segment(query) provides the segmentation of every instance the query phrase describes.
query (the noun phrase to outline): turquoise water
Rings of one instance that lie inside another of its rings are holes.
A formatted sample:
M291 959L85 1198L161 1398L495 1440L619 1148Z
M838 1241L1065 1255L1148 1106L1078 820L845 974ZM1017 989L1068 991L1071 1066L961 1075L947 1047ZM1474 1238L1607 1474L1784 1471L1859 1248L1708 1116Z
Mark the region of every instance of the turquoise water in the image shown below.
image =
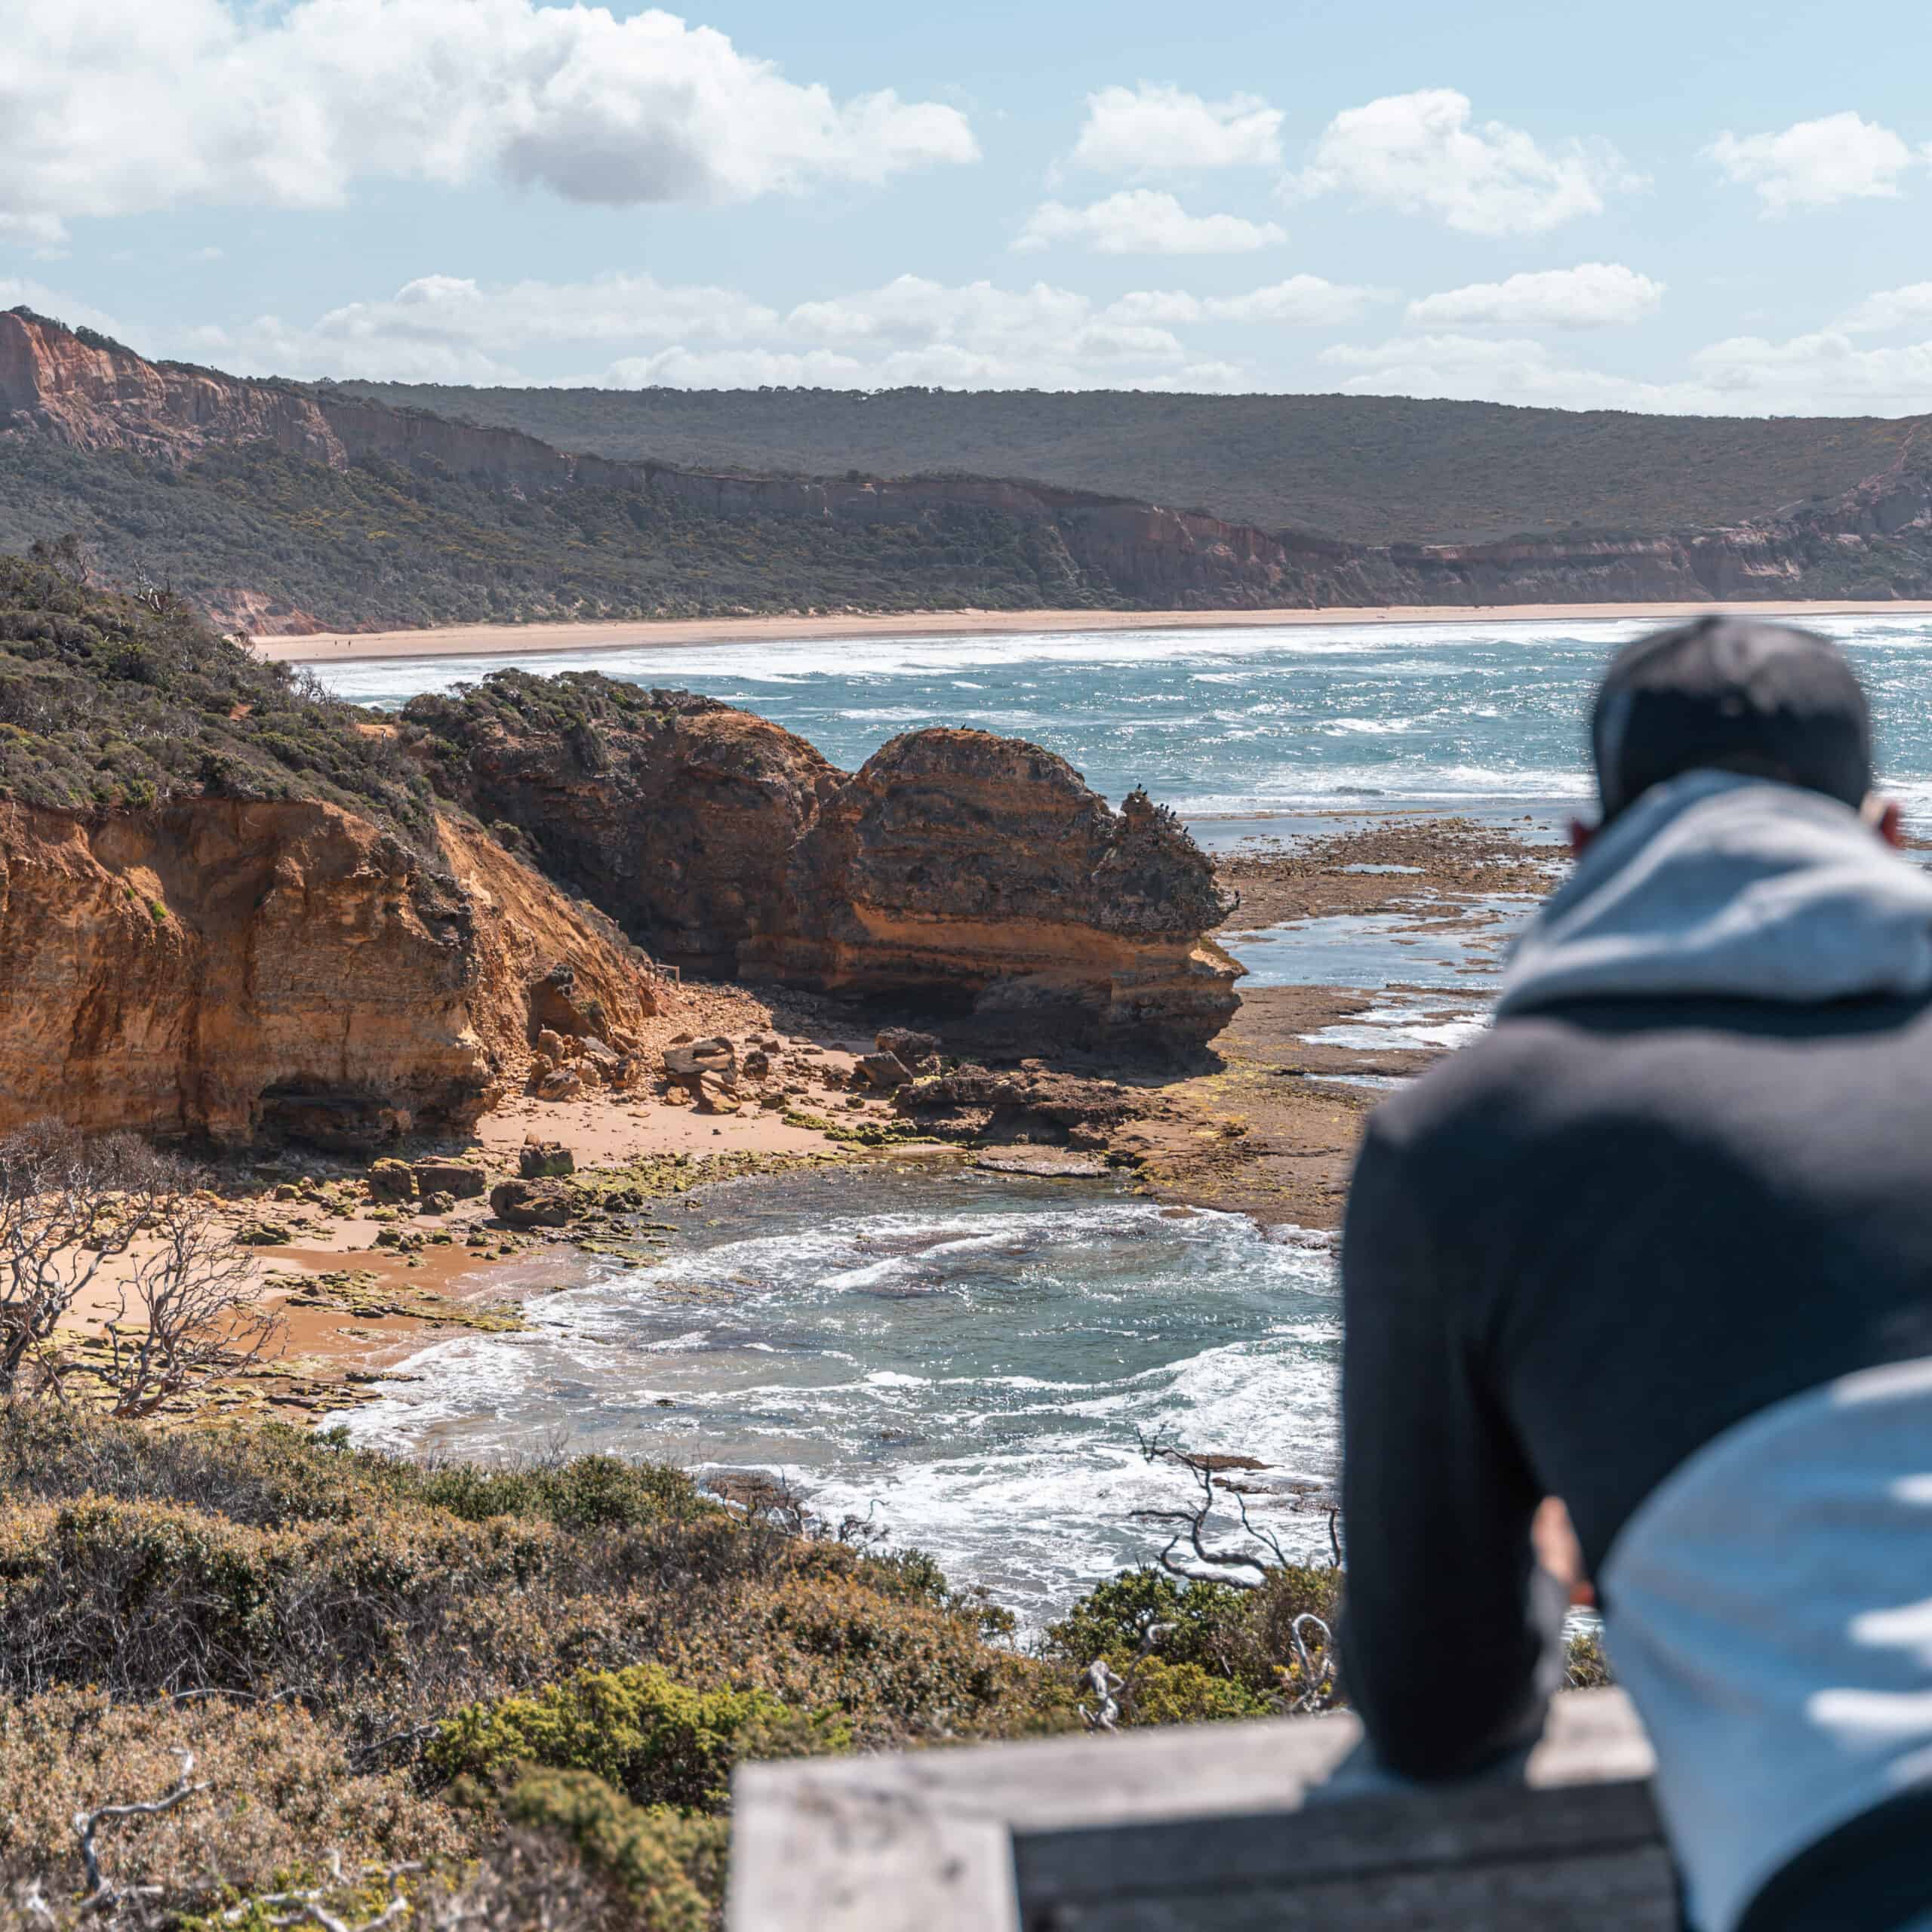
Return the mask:
M607 650L580 654L398 661L318 668L328 684L356 701L388 706L514 663L542 672L589 668L637 684L690 688L758 712L796 731L849 769L898 732L933 722L974 726L1032 739L1066 756L1096 788L1115 800L1137 783L1189 817L1412 805L1549 812L1586 796L1583 718L1592 685L1612 649L1649 626L1640 622L1488 620L1445 624L1371 623L1118 633L862 639ZM1932 805L1932 619L1890 616L1823 620L1817 625L1844 643L1872 691L1885 773L1912 802Z
M921 1546L1037 1625L1094 1579L1152 1555L1160 1542L1131 1512L1176 1503L1180 1485L1140 1457L1136 1432L1168 1427L1192 1446L1260 1459L1250 1505L1289 1549L1312 1556L1327 1548L1324 1500L1334 1481L1338 1306L1327 1240L1260 1230L1243 1216L1164 1208L1105 1183L1056 1183L866 1168L727 1184L687 1199L670 1217L690 1224L657 1267L592 1261L581 1284L530 1303L528 1334L460 1337L432 1345L404 1367L415 1378L346 1420L356 1438L444 1454L511 1455L555 1444L648 1456L709 1472L753 1469L783 1475L833 1524L851 1513L888 1534L890 1547Z

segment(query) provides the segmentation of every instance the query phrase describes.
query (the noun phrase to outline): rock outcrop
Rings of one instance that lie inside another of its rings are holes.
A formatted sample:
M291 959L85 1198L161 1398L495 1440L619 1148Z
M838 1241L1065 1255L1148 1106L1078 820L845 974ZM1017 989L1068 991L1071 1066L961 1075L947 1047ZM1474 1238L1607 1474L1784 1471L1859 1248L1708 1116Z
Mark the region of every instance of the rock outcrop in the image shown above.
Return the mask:
M890 996L954 1007L946 1030L991 1049L1023 1052L1048 1044L1149 1044L1183 1049L1211 1038L1234 1015L1238 967L1207 937L1223 915L1210 864L1174 817L1137 792L1116 813L1064 759L1026 742L975 731L928 728L894 739L832 792L789 857L785 897L767 929L740 948L743 973L838 993Z
M526 1035L537 964L566 958L617 1020L632 1024L651 1011L651 989L632 949L481 835L445 821L441 867L414 854L392 835L333 804L195 798L151 812L76 815L11 805L0 810L0 1131L50 1116L91 1131L121 1128L232 1145L286 1137L365 1151L414 1127L463 1127L483 1110Z
M1116 813L1063 759L1026 742L977 731L926 729L892 740L854 775L838 771L804 741L761 719L688 693L636 691L587 672L547 681L504 672L462 697L418 698L403 714L443 786L485 820L508 821L543 866L601 905L653 952L757 980L901 1002L931 1011L951 1038L999 1052L1100 1043L1186 1050L1210 1039L1233 1015L1238 968L1208 937L1223 915L1210 864L1173 817L1136 794Z
M755 715L690 693L638 691L591 673L568 673L552 680L511 671L492 676L466 699L429 695L413 701L405 714L441 758L441 780L485 820L512 824L541 866L614 918L657 956L682 965L728 974L737 971L741 946L766 927L785 895L787 857L842 775L804 740Z

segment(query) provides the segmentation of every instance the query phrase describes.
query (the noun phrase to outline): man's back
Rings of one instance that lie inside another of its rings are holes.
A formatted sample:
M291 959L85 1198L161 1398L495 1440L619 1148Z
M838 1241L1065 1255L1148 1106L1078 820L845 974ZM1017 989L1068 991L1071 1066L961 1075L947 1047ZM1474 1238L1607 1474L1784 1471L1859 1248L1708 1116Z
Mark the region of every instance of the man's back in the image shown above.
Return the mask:
M1395 1768L1428 1777L1462 1770L1516 1742L1539 1718L1560 1604L1531 1586L1525 1525L1542 1496L1564 1497L1604 1607L1612 1666L1644 1709L1660 1750L1661 1785L1679 1845L1693 1841L1705 1923L1729 1925L1775 1871L1815 1847L1783 1888L1816 1891L1839 1927L1903 1922L1859 1911L1858 1888L1921 1884L1932 1795L1906 1793L1932 1749L1932 1002L1876 998L1807 1008L1756 1001L1593 1001L1503 1020L1488 1038L1377 1112L1358 1171L1346 1230L1349 1681L1380 1752Z

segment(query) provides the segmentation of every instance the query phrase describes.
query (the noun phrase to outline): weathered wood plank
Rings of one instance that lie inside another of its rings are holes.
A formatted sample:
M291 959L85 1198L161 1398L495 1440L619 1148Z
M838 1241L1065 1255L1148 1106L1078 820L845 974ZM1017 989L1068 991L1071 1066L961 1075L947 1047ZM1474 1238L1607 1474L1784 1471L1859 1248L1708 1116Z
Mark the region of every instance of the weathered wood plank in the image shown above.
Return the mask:
M737 1932L1011 1932L1026 1898L1031 1924L1048 1923L1138 1928L1143 1921L1091 1914L1146 1912L1148 1929L1186 1925L1478 1924L1509 1895L1537 1900L1541 1924L1567 1924L1547 1900L1587 1880L1606 1903L1604 1872L1617 1874L1634 1915L1590 1924L1672 1924L1667 1872L1644 1781L1652 1767L1647 1740L1622 1694L1605 1690L1561 1697L1521 1786L1335 1798L1303 1810L1304 1799L1354 1748L1359 1730L1348 1715L1143 1731L874 1758L746 1766L737 1774L730 1924ZM1446 1884L1441 1896L1492 1900L1452 1921L1414 1916ZM1186 1849L1189 1821L1204 1821L1217 1856L1235 1866L1220 1872ZM1146 1890L1137 1899L1075 1881L1112 1866ZM1181 1918L1189 1887L1211 1887L1220 1917ZM1321 1918L1284 1918L1291 1906L1319 1897ZM1337 1916L1348 1899L1381 1918Z
M1067 1903L1026 1911L1023 1932L1678 1932L1674 1874L1661 1846L1549 1862L1532 1860L1354 1876L1306 1886L1203 1887L1194 1892Z

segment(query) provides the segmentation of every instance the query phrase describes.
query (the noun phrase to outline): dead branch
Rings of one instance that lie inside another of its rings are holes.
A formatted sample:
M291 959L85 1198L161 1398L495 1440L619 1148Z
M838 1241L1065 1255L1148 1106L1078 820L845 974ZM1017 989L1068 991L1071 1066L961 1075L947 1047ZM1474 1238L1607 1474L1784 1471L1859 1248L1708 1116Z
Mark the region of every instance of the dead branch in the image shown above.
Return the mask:
M180 1191L186 1177L179 1167L126 1134L91 1143L59 1123L42 1121L0 1139L0 1396L14 1392L23 1361L43 1349L61 1321L110 1260L126 1252L165 1198Z
M1198 1492L1192 1506L1168 1509L1142 1509L1131 1512L1134 1519L1171 1525L1170 1538L1157 1558L1163 1569L1186 1582L1218 1582L1247 1590L1261 1587L1271 1571L1287 1566L1288 1558L1273 1532L1253 1523L1244 1496L1239 1489L1216 1480L1221 1459L1186 1451L1169 1440L1165 1426L1151 1432L1136 1429L1143 1460L1151 1463L1167 1463L1187 1472ZM1241 1541L1211 1543L1217 1512L1231 1502ZM1175 1554L1185 1543L1194 1561Z
M79 1841L79 1850L89 1890L79 1907L83 1912L109 1909L122 1898L155 1891L155 1887L132 1887L115 1888L103 1874L95 1840L100 1825L109 1820L135 1816L152 1816L165 1813L211 1788L208 1783L189 1783L195 1761L194 1752L183 1747L175 1747L174 1753L180 1764L180 1776L175 1786L156 1800L106 1804L91 1812L77 1812L72 1820Z
M100 1371L112 1392L113 1414L140 1418L205 1386L219 1377L244 1373L260 1364L284 1332L281 1318L263 1307L251 1259L236 1248L218 1206L195 1192L180 1192L158 1204L148 1221L156 1245L135 1261L130 1280L118 1288L116 1310L103 1329L108 1352ZM138 1305L146 1318L144 1325L128 1325L130 1305Z

